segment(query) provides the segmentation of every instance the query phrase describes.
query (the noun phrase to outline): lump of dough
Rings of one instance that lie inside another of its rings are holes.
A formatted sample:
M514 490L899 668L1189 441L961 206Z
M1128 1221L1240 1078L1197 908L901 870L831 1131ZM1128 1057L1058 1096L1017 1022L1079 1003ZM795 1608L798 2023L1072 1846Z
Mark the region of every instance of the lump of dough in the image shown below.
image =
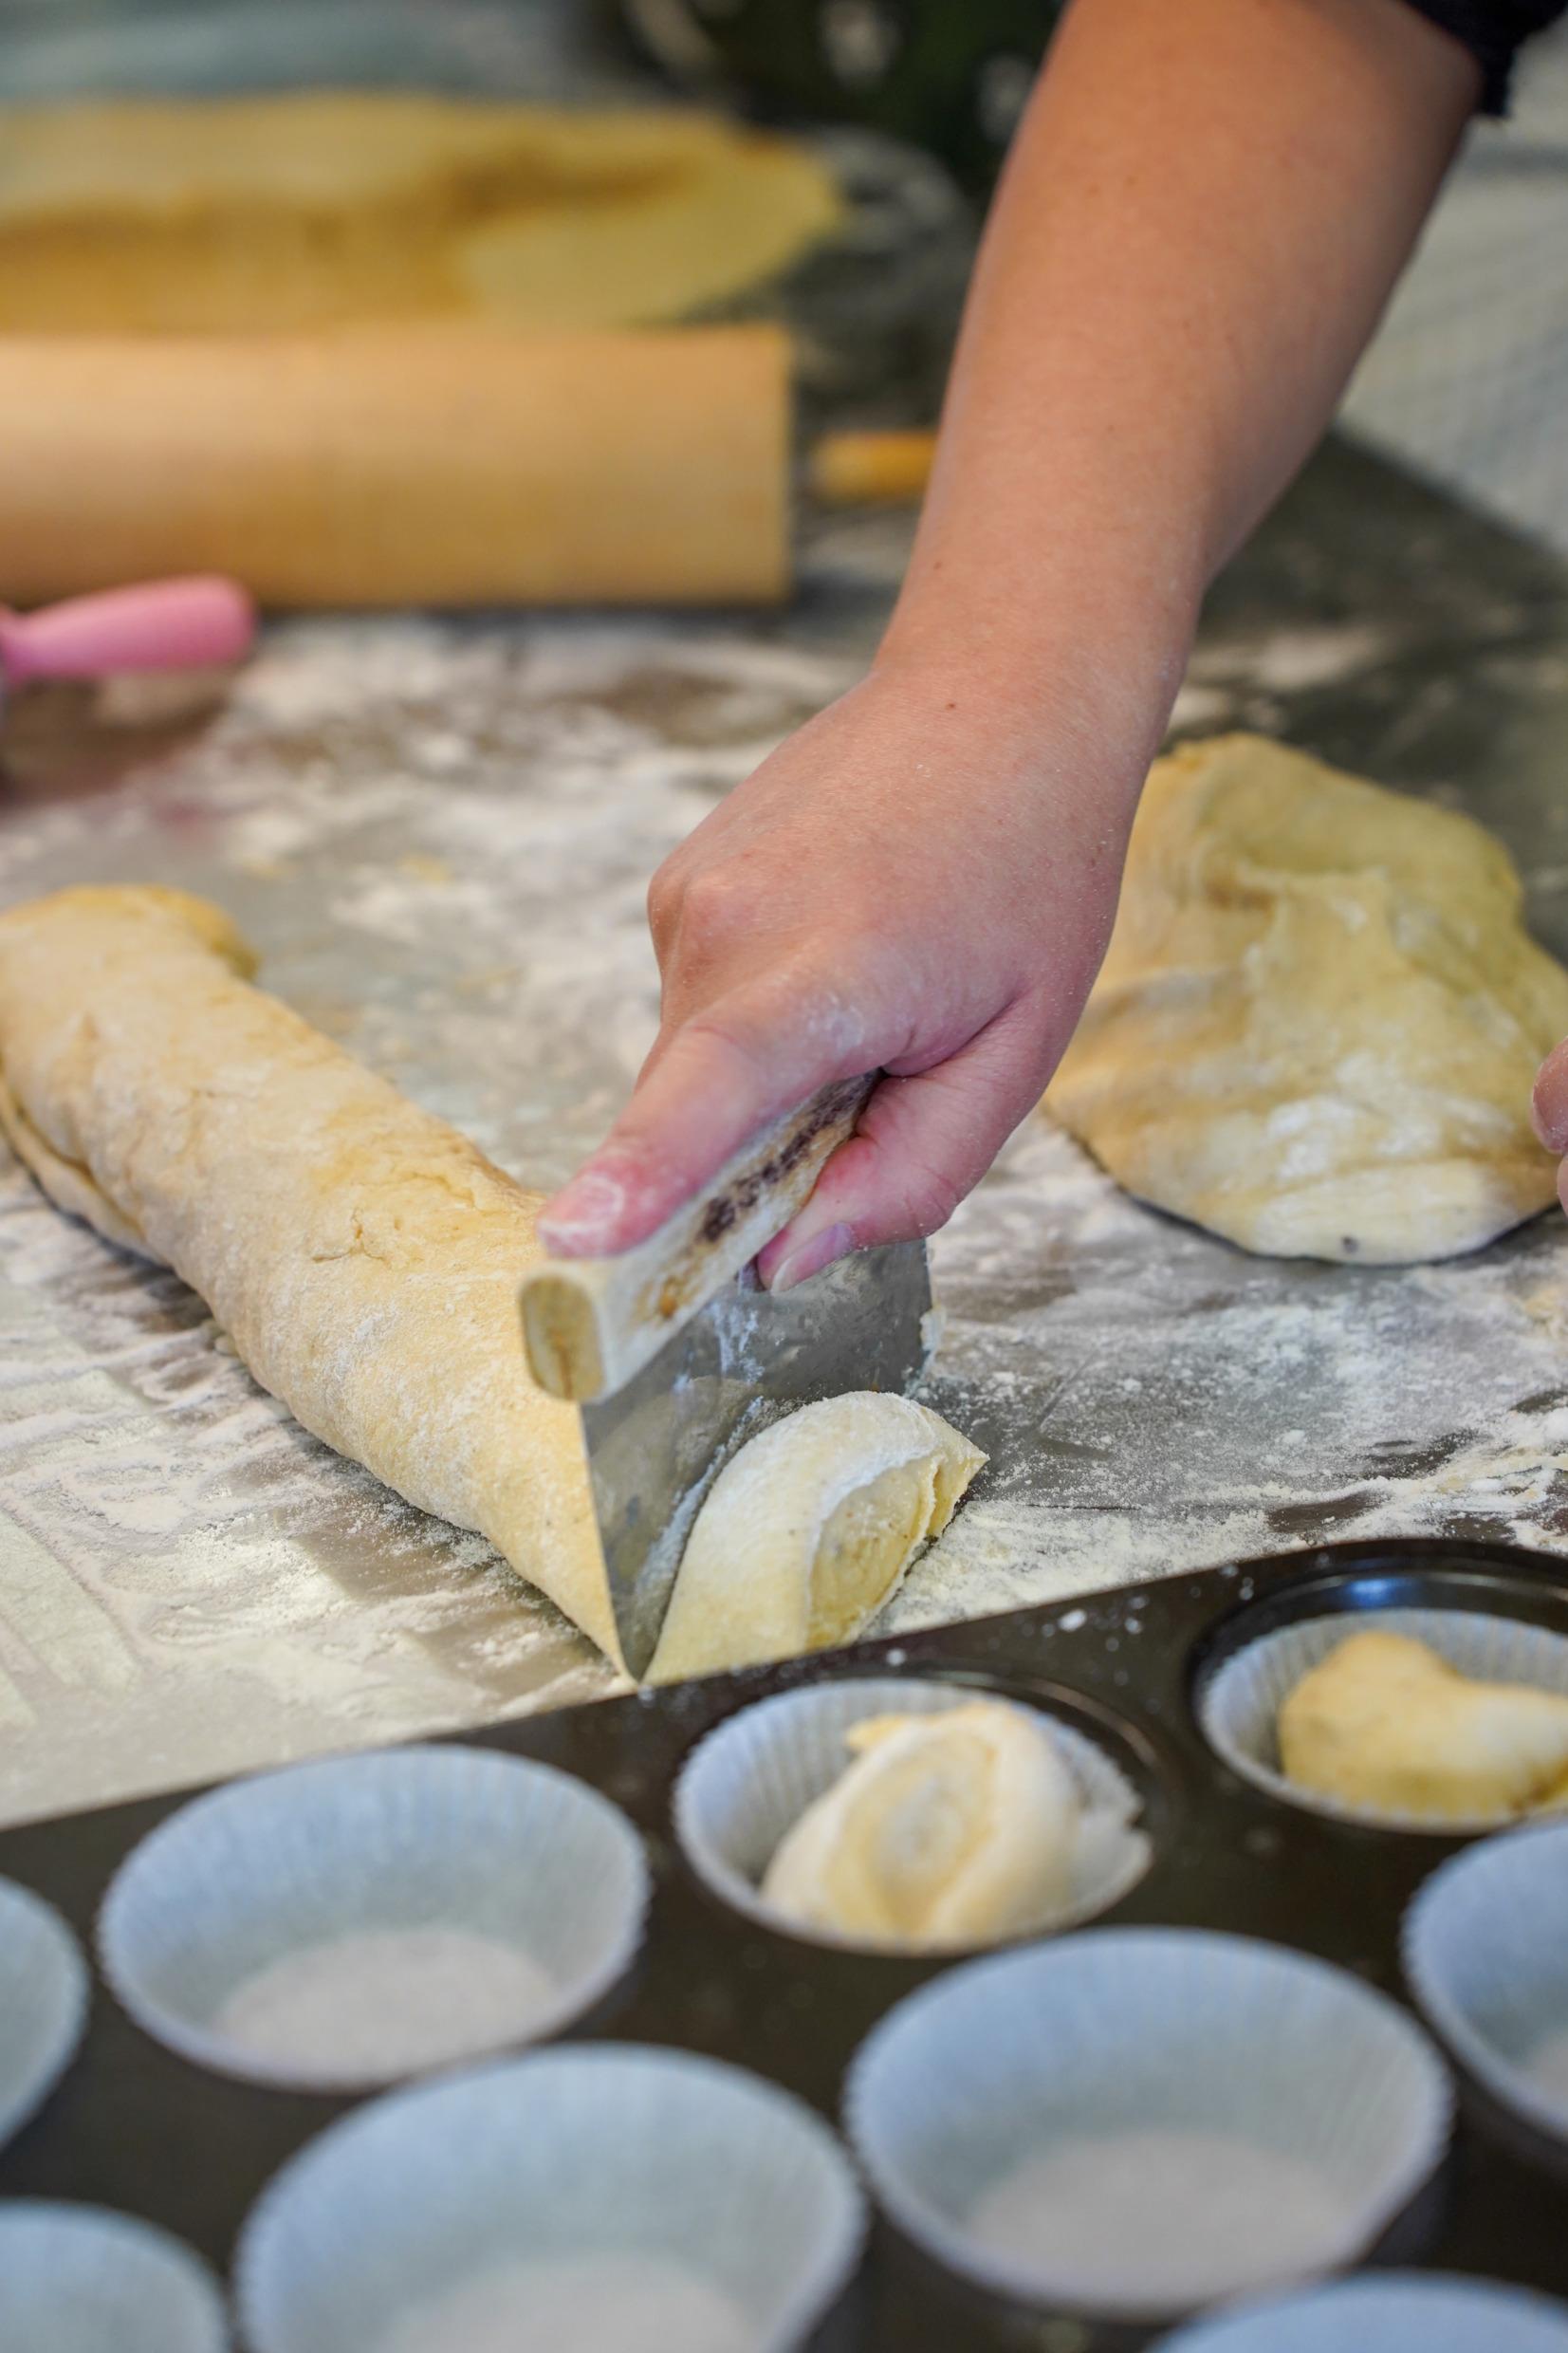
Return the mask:
M175 333L296 331L397 318L480 316L536 330L638 324L678 319L774 275L838 225L842 210L833 176L807 148L691 110L562 110L397 92L327 91L198 100L119 99L0 110L0 329Z
M1351 1635L1300 1681L1279 1711L1278 1734L1282 1769L1291 1781L1320 1795L1360 1806L1434 1818L1504 1818L1568 1799L1568 1696L1515 1684L1489 1683L1467 1677L1417 1639L1370 1629Z
M1525 934L1519 879L1503 847L1466 816L1347 776L1288 748L1241 733L1185 748L1154 765L1133 832L1122 899L1108 955L1077 1033L1045 1097L1046 1107L1134 1195L1261 1253L1388 1264L1441 1258L1476 1248L1553 1202L1557 1168L1529 1127L1530 1092L1539 1062L1568 1031L1568 973Z
M940 1533L986 1456L929 1408L898 1395L858 1391L804 1406L747 1442L719 1474L694 1520L648 1679L661 1681L811 1651L852 1640L891 1595L920 1545Z
M1079 1807L1075 1785L1045 1725L1027 1712L1005 1702L981 1699L934 1714L893 1714L863 1719L844 1735L857 1760L801 1817L778 1846L762 1882L763 1899L803 1925L869 1943L913 1950L990 1943L1038 1928L1070 1895Z

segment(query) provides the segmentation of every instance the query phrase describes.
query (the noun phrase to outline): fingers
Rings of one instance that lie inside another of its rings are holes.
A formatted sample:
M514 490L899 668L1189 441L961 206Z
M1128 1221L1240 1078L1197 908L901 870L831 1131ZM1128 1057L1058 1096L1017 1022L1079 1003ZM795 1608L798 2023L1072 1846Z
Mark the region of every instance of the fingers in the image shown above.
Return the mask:
M1532 1095L1531 1115L1536 1133L1545 1148L1563 1158L1559 1172L1558 1194L1564 1210L1568 1212L1568 1042L1562 1043L1546 1058L1538 1074Z
M548 1249L562 1256L608 1255L633 1248L710 1182L734 1152L766 1123L793 1109L824 1084L876 1067L881 1058L876 1042L842 1005L808 991L786 996L773 988L747 998L726 1000L673 1031L651 1058L629 1105L600 1150L544 1210L538 1228Z
M806 1206L758 1259L763 1278L774 1291L787 1289L851 1250L935 1232L986 1172L1005 1139L1035 1105L1049 1075L1052 1054L1040 1038L1038 1019L1020 1004L989 1025L971 1044L938 1066L913 1077L883 1079L863 1111L857 1135L830 1158Z
M1532 1120L1537 1134L1545 1148L1560 1156L1568 1154L1568 1041L1550 1053L1538 1074L1532 1099Z

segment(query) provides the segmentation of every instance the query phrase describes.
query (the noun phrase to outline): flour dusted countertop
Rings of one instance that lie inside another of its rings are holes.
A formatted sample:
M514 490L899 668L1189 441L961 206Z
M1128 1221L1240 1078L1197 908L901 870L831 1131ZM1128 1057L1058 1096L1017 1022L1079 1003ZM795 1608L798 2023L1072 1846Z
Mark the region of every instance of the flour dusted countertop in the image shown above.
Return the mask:
M821 528L787 618L356 619L280 625L219 713L181 722L120 689L18 705L0 756L0 902L79 880L166 880L224 902L262 952L264 982L531 1183L555 1184L609 1121L653 1034L657 980L641 917L646 878L662 854L788 730L858 675L872 651L908 539L898 518ZM1568 1224L1550 1217L1467 1261L1378 1271L1253 1259L1124 1199L1064 1135L1034 1123L934 1247L950 1327L932 1402L993 1456L972 1497L882 1621L891 1631L1349 1532L1478 1532L1568 1550ZM306 1753L586 1699L612 1688L603 1661L478 1541L426 1519L305 1436L248 1379L192 1294L54 1214L9 1159L0 1174L0 1818L11 1821ZM1331 448L1218 590L1176 718L1181 732L1260 726L1390 783L1435 792L1499 830L1526 868L1538 934L1568 953L1568 573L1362 456Z

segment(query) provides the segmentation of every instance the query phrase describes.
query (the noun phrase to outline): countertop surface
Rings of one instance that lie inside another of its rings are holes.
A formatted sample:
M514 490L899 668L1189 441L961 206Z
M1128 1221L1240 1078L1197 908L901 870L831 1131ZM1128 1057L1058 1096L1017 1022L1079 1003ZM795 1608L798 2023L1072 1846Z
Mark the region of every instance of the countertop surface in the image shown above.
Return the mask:
M908 543L903 517L821 524L807 532L799 601L777 618L336 618L279 624L220 708L181 717L138 688L23 697L9 712L0 776L0 901L83 880L158 880L221 899L261 950L266 983L530 1182L553 1186L609 1122L653 1033L657 982L641 907L653 865L783 734L857 676L870 654ZM884 1633L1344 1534L1467 1532L1568 1551L1568 1228L1554 1214L1463 1262L1390 1271L1258 1260L1124 1198L1073 1142L1037 1118L933 1248L949 1325L932 1399L992 1453L974 1497L881 1619ZM417 1513L301 1432L247 1377L194 1295L54 1213L9 1161L0 1176L0 1820L25 1819L311 1752L592 1698L614 1686L597 1654L479 1541ZM1464 806L1504 838L1526 871L1534 929L1568 956L1568 570L1352 450L1331 444L1215 592L1175 722L1179 734L1256 726L1388 782Z

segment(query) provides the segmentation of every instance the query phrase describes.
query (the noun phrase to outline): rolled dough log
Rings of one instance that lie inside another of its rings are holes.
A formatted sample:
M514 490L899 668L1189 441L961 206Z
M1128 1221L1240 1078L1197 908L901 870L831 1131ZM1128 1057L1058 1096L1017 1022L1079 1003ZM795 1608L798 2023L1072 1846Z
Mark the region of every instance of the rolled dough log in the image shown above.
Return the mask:
M518 1187L451 1126L413 1105L277 1000L249 985L252 955L220 910L175 891L71 889L0 917L0 1123L46 1193L113 1240L172 1268L206 1300L249 1370L312 1432L423 1509L483 1533L616 1660L618 1654L576 1413L540 1393L524 1369L516 1299L519 1276L543 1254L534 1233L538 1197Z
M858 1392L805 1405L751 1439L718 1474L693 1523L648 1679L661 1682L810 1651L852 1640L892 1594L923 1541L939 1535L986 1456L928 1407L896 1395Z
M1036 1929L1070 1891L1079 1805L1071 1776L1042 1722L1008 1703L979 1698L944 1714L870 1717L852 1727L846 1736L856 1761L787 1832L767 1866L761 1891L765 1899L800 1922L871 1943L913 1950L991 1943Z
M1568 973L1525 934L1519 878L1503 847L1466 816L1364 783L1281 745L1241 733L1185 748L1154 765L1134 829L1121 905L1103 970L1044 1102L1130 1192L1259 1252L1382 1264L1438 1259L1474 1249L1553 1202L1557 1166L1533 1137L1527 1111L1537 1065L1568 1031Z
M523 1190L450 1125L416 1107L250 981L253 955L220 909L174 890L129 887L70 889L0 915L0 1125L47 1195L113 1241L172 1268L206 1300L249 1370L312 1432L422 1509L481 1533L620 1663L577 1412L537 1389L525 1369L518 1305L520 1278L544 1256L534 1224L541 1196ZM693 1530L655 1668L669 1677L848 1639L893 1587L921 1539L943 1527L983 1456L932 1413L903 1399L856 1395L805 1409L744 1450L721 1475Z
M7 330L197 333L300 329L424 316L489 316L525 327L571 328L673 321L774 274L838 224L842 210L832 174L806 149L710 115L676 110L560 110L393 92L340 91L190 101L124 99L0 110L0 326Z
M1299 1786L1341 1802L1433 1819L1503 1819L1568 1800L1568 1696L1543 1690L1468 1678L1417 1639L1369 1629L1349 1637L1301 1678L1279 1711L1278 1733L1282 1769Z

